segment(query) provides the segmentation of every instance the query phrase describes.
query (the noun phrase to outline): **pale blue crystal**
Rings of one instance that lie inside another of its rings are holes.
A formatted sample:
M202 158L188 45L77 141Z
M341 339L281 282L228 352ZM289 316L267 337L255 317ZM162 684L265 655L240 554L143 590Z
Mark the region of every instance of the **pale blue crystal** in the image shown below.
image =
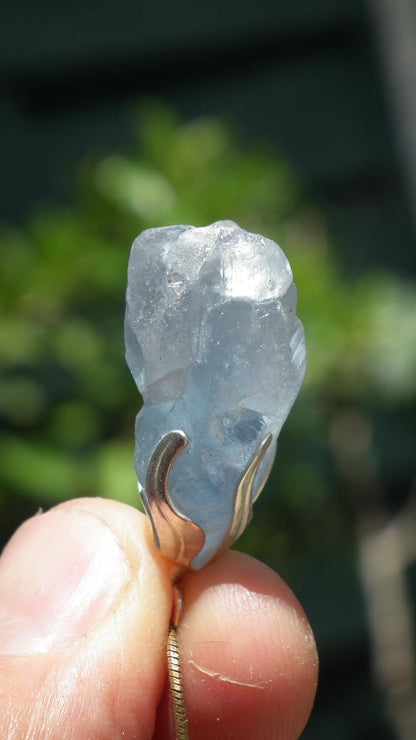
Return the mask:
M134 241L129 264L125 330L128 363L145 403L137 417L135 465L139 481L143 487L152 451L163 435L175 429L183 430L188 438L188 445L175 460L169 476L169 496L174 508L203 529L207 541L192 565L202 567L221 546L232 518L233 498L240 476L269 432L274 438L256 477L253 494L255 498L272 464L278 435L300 388L305 373L306 359L303 327L295 312L297 295L289 263L279 246L265 237L245 231L230 221L222 221L203 228L182 225L146 230Z

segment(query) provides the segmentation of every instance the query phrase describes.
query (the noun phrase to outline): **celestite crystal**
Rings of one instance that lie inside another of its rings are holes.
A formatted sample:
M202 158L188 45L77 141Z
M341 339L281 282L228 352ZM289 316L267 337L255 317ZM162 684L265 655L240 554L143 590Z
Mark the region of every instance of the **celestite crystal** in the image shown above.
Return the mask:
M143 232L133 243L129 265L125 330L128 363L145 403L136 420L135 466L145 502L147 493L143 488L152 452L163 435L173 430L184 430L189 444L175 459L169 475L169 498L175 510L199 526L205 534L205 544L192 563L193 567L202 567L221 547L233 516L234 494L240 478L264 439L271 433L273 439L254 481L253 501L258 494L273 462L278 435L300 388L305 373L306 359L303 327L295 312L297 295L289 263L279 246L263 236L247 232L231 221L221 221L202 228L183 225L151 229Z

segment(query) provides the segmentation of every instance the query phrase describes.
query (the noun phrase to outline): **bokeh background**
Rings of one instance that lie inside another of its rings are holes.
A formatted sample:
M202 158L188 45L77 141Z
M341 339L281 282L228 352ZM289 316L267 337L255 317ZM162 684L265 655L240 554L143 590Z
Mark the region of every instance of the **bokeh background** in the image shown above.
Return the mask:
M307 377L299 399L282 433L274 474L256 506L255 519L237 545L266 561L286 578L303 603L314 628L322 663L316 707L304 735L307 740L413 740L416 736L416 662L415 645L416 581L416 279L416 17L412 0L213 0L209 3L75 0L70 3L16 0L3 9L0 84L1 136L0 321L0 538L3 544L24 517L69 497L102 494L138 505L133 464L133 426L140 399L124 362L123 323L127 260L132 239L145 227L180 222L202 224L227 217L277 240L289 255L299 292L299 313L305 325L309 357Z

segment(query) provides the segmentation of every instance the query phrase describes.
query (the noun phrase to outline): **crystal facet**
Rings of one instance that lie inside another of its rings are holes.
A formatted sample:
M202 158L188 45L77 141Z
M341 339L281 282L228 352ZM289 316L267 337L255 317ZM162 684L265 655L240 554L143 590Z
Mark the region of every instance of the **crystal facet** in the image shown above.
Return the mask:
M135 465L145 506L149 510L144 486L151 455L163 436L174 430L183 430L187 438L186 446L175 459L169 472L169 500L175 512L200 527L205 536L204 546L190 564L196 568L201 567L240 531L235 522L236 490L263 442L272 435L265 447L258 467L252 467L251 500L256 498L272 465L279 433L300 388L305 373L306 357L303 327L295 312L297 295L289 263L279 246L265 237L245 231L231 221L222 221L203 228L181 225L146 230L134 241L129 262L125 331L128 363L145 403L137 417Z

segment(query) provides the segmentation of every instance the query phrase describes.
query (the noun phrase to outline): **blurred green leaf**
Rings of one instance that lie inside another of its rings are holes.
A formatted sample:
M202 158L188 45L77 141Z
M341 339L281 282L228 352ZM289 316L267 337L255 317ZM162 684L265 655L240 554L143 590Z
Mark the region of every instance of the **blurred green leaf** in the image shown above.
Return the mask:
M100 495L109 498L114 498L137 508L143 509L138 491L137 480L133 465L134 442L133 438L129 443L116 440L103 445L99 452L96 459L97 471L97 485Z
M50 445L49 447L7 436L3 438L0 450L0 463L3 481L14 489L24 493L34 499L42 502L53 503L88 492L89 471L87 467L71 456L55 449Z

